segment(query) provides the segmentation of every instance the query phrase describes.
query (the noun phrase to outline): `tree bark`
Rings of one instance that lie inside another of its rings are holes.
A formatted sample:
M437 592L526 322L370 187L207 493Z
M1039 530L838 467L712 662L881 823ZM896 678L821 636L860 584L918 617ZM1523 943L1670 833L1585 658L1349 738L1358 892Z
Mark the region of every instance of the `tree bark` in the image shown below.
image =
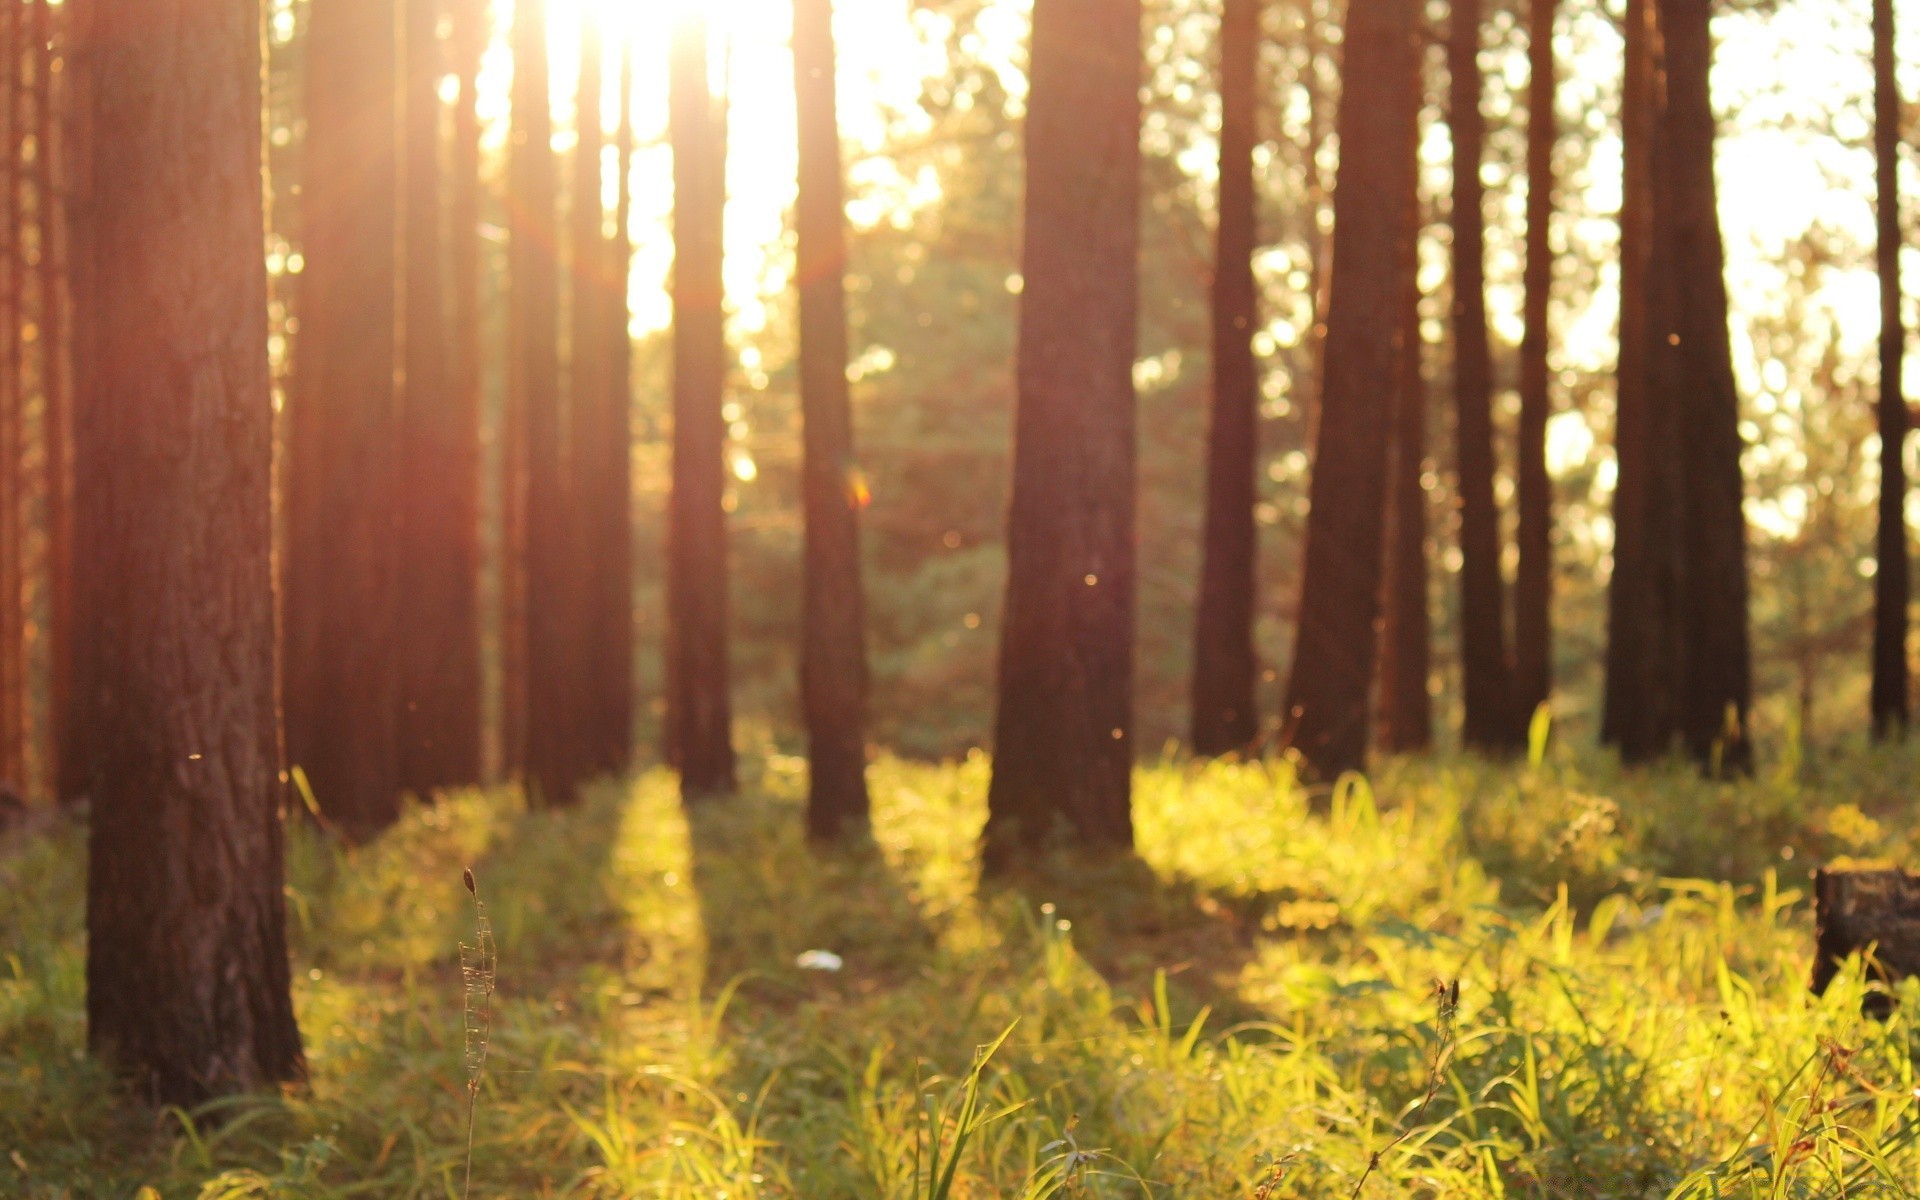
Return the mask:
M1130 800L1133 648L1135 620L1135 396L1132 381L1136 326L1142 8L1138 0L1039 0L1034 12L1025 154L1027 174L1013 475L1008 534L1008 570L985 851L993 867L1066 831L1083 847L1130 848L1133 834Z
M1410 189L1407 122L1414 121L1419 100L1411 86L1418 13L1412 0L1351 0L1345 41L1344 88L1337 119L1343 156L1336 181L1333 259L1325 344L1323 400L1317 432L1296 647L1284 710L1289 741L1307 778L1327 779L1364 766L1384 552L1384 516L1390 440L1379 433L1389 427L1394 384L1401 370L1402 340L1399 330L1407 230L1404 198Z
M1534 712L1549 700L1552 684L1553 497L1546 456L1547 429L1551 410L1549 357L1551 296L1554 270L1551 230L1556 182L1554 159L1558 133L1555 109L1556 77L1553 37L1557 0L1531 0L1529 54L1530 66L1527 158L1528 180L1524 318L1525 330L1520 356L1520 406L1517 455L1518 563L1515 584L1513 715L1517 730L1525 730Z
M398 44L395 0L329 0L312 7L307 34L307 118L302 209L305 225L296 390L290 411L286 623L288 646L287 729L291 756L305 771L322 807L349 834L365 837L397 816L400 752L399 531L402 413L395 385L398 179Z
M1218 211L1212 297L1212 384L1203 557L1197 611L1192 688L1191 741L1195 754L1219 755L1247 749L1256 737L1254 622L1257 540L1254 510L1257 486L1259 378L1252 340L1259 319L1252 259L1258 240L1253 158L1257 135L1261 0L1226 0L1219 37L1221 106Z
M282 821L271 516L272 429L263 248L261 8L251 0L213 0L184 9L169 0L119 0L95 39L93 176L114 182L94 195L83 238L97 251L91 285L77 304L98 348L76 423L76 538L96 672L81 702L91 733L87 994L89 1046L134 1074L139 1089L157 1103L193 1105L220 1094L300 1077L304 1064L290 997L282 891Z
M59 800L71 803L84 797L91 766L86 721L80 710L93 668L92 648L75 634L86 626L73 551L75 412L95 357L90 351L92 323L80 320L80 297L90 294L90 248L86 234L93 191L90 130L92 125L91 82L96 54L89 28L99 0L67 0L65 15L66 49L62 85L70 99L63 107L58 159L64 180L62 213L66 224L62 241L72 318L70 322L69 386L62 412L56 413L55 431L66 451L57 469L63 473L62 504L49 514L56 581L65 578L64 594L55 594L53 678L49 691L55 707L55 785Z
M4 309L6 328L0 336L0 418L0 787L24 796L27 790L25 742L26 687L24 649L22 522L23 416L27 347L20 333L28 318L25 231L29 224L25 199L29 175L19 150L29 122L26 110L31 92L23 74L31 34L23 4L9 4L0 33L5 48L4 85L4 167L6 248Z
M805 544L801 685L810 750L808 829L813 837L827 839L865 833L870 824L864 730L868 679L858 517L861 500L846 366L848 347L844 278L847 258L840 140L838 131L832 0L795 0L793 43L798 129L797 268L800 310L800 384L803 413L803 489Z
M707 28L704 16L687 12L675 21L670 67L669 122L674 155L674 267L672 285L674 364L673 480L668 531L668 732L670 755L681 774L683 794L690 798L735 790L728 657L728 568L724 465L726 426L722 412L727 363L722 268L725 189L725 124L707 80Z
M477 783L480 765L479 560L479 415L474 395L455 388L449 361L449 323L444 276L439 82L444 68L438 35L439 0L405 0L404 375L401 592L402 668L400 785L423 795L432 788Z
M56 19L48 3L37 5L39 72L45 82L39 111L40 185L46 199L42 256L44 373L44 467L47 593L47 726L43 745L49 789L57 800L69 797L63 760L72 723L69 718L72 642L72 342L71 338L68 215L73 190L67 161L73 94L67 74L74 66L74 17L70 11ZM62 73L51 69L56 53L62 60Z
M1910 590L1910 562L1905 508L1908 493L1904 451L1909 430L1909 416L1902 390L1906 334L1901 311L1900 251L1903 243L1898 188L1901 102L1895 68L1895 26L1892 0L1874 0L1873 21L1876 119L1876 161L1878 236L1877 260L1881 301L1879 421L1881 483L1877 534L1871 711L1874 734L1881 738L1903 734L1909 718L1910 684L1908 649Z
M447 486L467 489L469 513L443 536L468 539L472 574L476 579L483 563L479 544L481 463L478 443L483 387L483 244L481 238L481 133L477 105L477 80L489 34L486 0L450 0L450 47L453 71L459 83L459 96L453 107L448 211L449 245L447 278L450 318L445 407L448 428L472 429L476 440L471 461ZM474 767L483 774L492 769L487 762L487 736L481 711L476 706ZM485 621L476 595L471 619L475 654ZM472 668L476 700L485 683L477 657ZM458 552L448 550L445 561L452 564ZM457 672L466 668L456 660L451 667Z

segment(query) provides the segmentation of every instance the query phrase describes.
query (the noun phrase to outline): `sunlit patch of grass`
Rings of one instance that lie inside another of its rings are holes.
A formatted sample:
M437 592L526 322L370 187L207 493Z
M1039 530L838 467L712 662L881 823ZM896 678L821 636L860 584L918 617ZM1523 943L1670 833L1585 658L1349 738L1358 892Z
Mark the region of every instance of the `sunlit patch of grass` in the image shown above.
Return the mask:
M1402 762L1309 796L1282 764L1158 764L1139 773L1135 858L1063 857L983 885L975 858L988 765L875 764L873 841L823 852L802 837L803 763L769 756L742 797L683 810L665 772L595 788L577 810L530 812L514 791L462 791L416 808L374 845L350 850L303 826L291 836L288 889L298 1008L314 1074L308 1087L183 1115L145 1113L83 1055L82 831L71 824L0 853L0 1195L130 1195L143 1184L163 1197L458 1196L465 1159L468 1082L459 943L474 936L462 869L477 873L499 950L498 983L474 1109L473 1196L962 1198L1385 1196L1913 1196L1920 1169L1913 984L1885 1025L1861 1018L1857 970L1818 1000L1804 990L1812 938L1806 900L1792 881L1823 854L1903 855L1914 827L1881 773L1915 770L1914 755L1883 752L1728 785L1553 756L1512 768L1468 761ZM832 951L839 970L804 969L807 950ZM1456 980L1459 1007L1441 1010L1434 982Z

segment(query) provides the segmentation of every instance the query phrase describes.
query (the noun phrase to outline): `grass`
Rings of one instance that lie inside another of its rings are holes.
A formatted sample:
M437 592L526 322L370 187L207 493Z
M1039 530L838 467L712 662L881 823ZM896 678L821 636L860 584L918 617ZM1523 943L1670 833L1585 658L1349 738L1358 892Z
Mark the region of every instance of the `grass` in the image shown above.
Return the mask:
M1816 860L1909 854L1918 759L1910 750L1799 764L1736 786L1552 757L1526 768L1453 761L1388 763L1376 780L1309 797L1281 766L1163 763L1138 775L1138 858L1054 861L1017 880L982 888L974 856L988 766L876 764L874 844L821 856L801 839L802 763L774 757L740 799L682 812L667 774L598 788L573 812L529 812L511 791L455 793L356 851L300 827L291 840L288 891L298 1008L313 1073L308 1087L192 1113L143 1111L83 1054L82 830L69 826L0 849L0 1195L12 1197L459 1197L466 1164L470 1072L461 942L478 943L463 868L477 874L498 965L472 1131L473 1197L1083 1197L1908 1196L1920 1195L1919 987L1884 1025L1861 1018L1857 970L1818 1000L1806 994L1812 927L1801 882ZM795 966L810 948L840 955L838 972Z

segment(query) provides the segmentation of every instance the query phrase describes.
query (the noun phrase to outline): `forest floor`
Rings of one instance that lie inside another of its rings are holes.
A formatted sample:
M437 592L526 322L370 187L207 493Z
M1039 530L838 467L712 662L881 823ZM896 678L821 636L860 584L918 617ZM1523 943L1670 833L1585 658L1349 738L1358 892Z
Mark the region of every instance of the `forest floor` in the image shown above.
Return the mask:
M461 868L472 863L497 945L497 990L473 1122L473 1197L1031 1197L1920 1195L1920 988L1910 982L1886 1024L1861 1018L1858 971L1811 998L1808 867L1845 854L1912 860L1920 754L1910 749L1794 764L1738 785L1708 785L1679 770L1636 776L1572 757L1504 768L1462 760L1389 763L1375 782L1307 795L1281 766L1165 763L1137 777L1138 858L1056 862L1016 880L982 889L974 856L988 765L876 764L874 844L820 855L800 838L801 762L770 759L740 798L683 812L668 774L598 788L577 810L531 813L509 791L453 794L356 851L301 825L291 838L288 893L297 1003L312 1072L308 1086L195 1114L144 1111L83 1055L83 830L69 823L0 848L0 1196L43 1197L461 1196L469 1127L459 943L475 939ZM839 970L798 967L810 949L838 955Z

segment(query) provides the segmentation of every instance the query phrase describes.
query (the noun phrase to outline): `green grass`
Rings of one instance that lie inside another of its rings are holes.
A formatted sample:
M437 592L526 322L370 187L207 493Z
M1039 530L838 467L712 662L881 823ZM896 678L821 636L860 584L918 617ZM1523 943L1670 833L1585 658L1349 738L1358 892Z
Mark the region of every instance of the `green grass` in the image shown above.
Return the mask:
M1281 766L1164 764L1139 773L1137 859L1054 861L1017 881L981 888L974 855L988 766L876 765L874 845L822 857L800 838L801 763L772 758L744 797L683 814L667 774L599 789L575 812L529 812L511 792L453 794L359 851L295 830L288 891L297 1002L313 1072L309 1087L194 1114L143 1111L83 1054L82 830L72 827L0 849L0 1196L220 1197L459 1196L468 1116L459 943L474 936L461 868L473 864L497 940L499 985L474 1137L474 1197L826 1197L1871 1196L1920 1194L1915 984L1889 1023L1862 1020L1857 971L1817 1001L1805 992L1812 937L1803 884L1809 864L1843 854L1905 856L1920 760L1911 750L1801 765L1737 786L1554 759L1528 769L1450 761L1388 764L1377 780L1307 796ZM843 956L838 973L796 968L808 948ZM1459 980L1457 1012L1436 984Z

